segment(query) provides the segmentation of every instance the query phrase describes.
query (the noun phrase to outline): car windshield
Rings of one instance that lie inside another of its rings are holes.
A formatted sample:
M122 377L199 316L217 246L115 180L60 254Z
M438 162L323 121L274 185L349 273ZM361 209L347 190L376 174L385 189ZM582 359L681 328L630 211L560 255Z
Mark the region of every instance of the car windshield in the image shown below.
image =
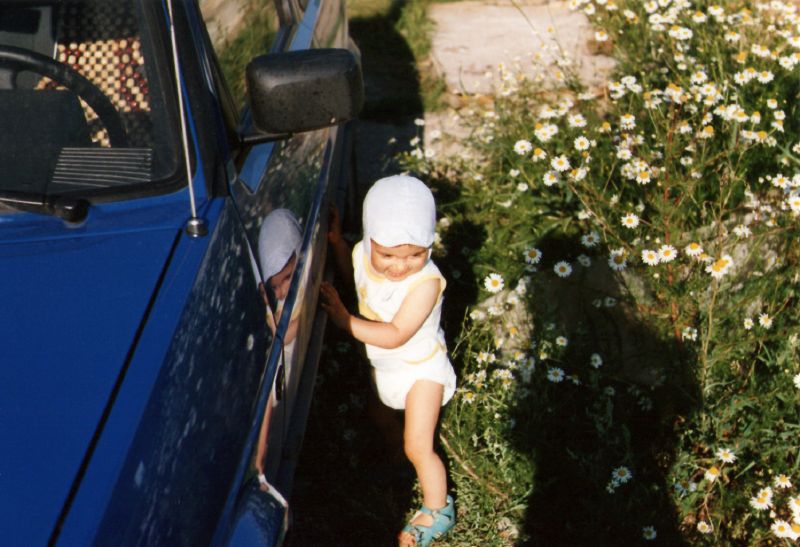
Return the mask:
M0 0L0 181L1 195L76 196L94 200L111 200L157 192L177 172L179 147L175 127L177 121L168 62L169 54L162 4L149 0Z

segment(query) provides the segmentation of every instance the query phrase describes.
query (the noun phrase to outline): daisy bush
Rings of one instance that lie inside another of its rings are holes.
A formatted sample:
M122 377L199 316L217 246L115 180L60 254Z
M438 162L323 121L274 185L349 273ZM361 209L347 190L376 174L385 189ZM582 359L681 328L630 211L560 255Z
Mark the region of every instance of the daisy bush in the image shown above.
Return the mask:
M477 103L463 121L473 128L467 151L457 157L437 158L419 153L408 156L408 165L445 189L442 207L455 237L443 236L449 264L457 264L456 287L472 283L482 303L469 310L455 352L461 367L461 388L446 416L442 436L456 465L460 497L496 511L495 525L516 537L610 541L615 545L652 540L751 544L775 538L800 538L800 460L797 455L800 361L798 357L798 217L800 213L800 135L796 100L800 85L800 14L792 3L572 0L571 8L584 12L596 28L595 40L617 60L615 71L600 89L585 89L571 75L566 58L553 67L558 80L525 77L513 67L500 67L494 101Z

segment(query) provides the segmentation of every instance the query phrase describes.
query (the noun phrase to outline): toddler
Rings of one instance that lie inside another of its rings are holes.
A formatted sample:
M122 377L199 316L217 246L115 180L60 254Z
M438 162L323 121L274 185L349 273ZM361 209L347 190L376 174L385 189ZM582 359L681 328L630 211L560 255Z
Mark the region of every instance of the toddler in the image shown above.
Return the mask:
M379 399L387 406L404 411L403 441L405 453L415 469L422 493L423 506L399 535L400 546L426 546L452 528L456 519L452 497L447 494L447 479L444 464L434 450L434 439L440 408L451 399L455 391L456 377L448 357L440 319L445 280L430 257L435 233L435 203L430 190L418 179L408 176L392 176L377 181L366 194L363 207L363 240L356 244L352 252L352 266L360 317L349 314L333 286L325 282L321 288L322 306L334 323L365 344L368 357L373 368L373 379ZM335 220L329 238L336 256L340 257L349 252Z

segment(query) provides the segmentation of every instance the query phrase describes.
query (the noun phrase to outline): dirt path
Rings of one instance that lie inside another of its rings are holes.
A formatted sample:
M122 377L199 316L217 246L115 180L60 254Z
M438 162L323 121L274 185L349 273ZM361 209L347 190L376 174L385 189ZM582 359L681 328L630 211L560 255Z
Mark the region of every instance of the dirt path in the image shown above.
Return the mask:
M541 67L550 65L559 57L566 55L572 62L581 80L590 88L602 84L605 75L612 65L612 59L603 55L594 55L590 48L593 32L584 13L569 10L568 2L528 1L512 1L493 2L470 0L453 3L435 3L430 6L429 16L436 26L432 41L432 56L436 65L445 78L449 89L455 93L490 93L492 79L485 76L494 72L501 63L534 78L541 74Z
M422 137L425 150L436 155L458 153L467 131L462 127L460 111L473 98L488 97L492 92L498 68L501 64L512 71L525 73L528 77L550 79L543 67L552 66L556 58L566 56L585 85L590 89L600 86L613 66L612 60L607 56L594 54L593 32L584 13L570 11L567 2L552 2L545 0L468 0L459 2L432 3L427 14L436 27L431 38L432 45L431 58L435 68L447 83L449 109L421 114L425 121L424 130L414 125L413 120L391 124L368 121L360 122L358 146L360 188L365 189L377 178L398 169L391 155L413 148L408 142L416 136Z

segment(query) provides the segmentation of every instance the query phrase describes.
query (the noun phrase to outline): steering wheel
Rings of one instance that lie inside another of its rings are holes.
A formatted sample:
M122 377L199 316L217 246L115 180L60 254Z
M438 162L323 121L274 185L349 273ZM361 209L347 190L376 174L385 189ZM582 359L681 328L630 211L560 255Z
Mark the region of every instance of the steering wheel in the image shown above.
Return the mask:
M41 54L21 48L0 45L0 67L8 67L10 71L8 87L15 89L17 76L20 72L29 71L45 76L71 90L84 100L94 111L107 130L110 142L113 147L124 147L128 145L128 137L119 113L111 102L97 86L68 65ZM0 73L0 80L4 80L2 73Z

